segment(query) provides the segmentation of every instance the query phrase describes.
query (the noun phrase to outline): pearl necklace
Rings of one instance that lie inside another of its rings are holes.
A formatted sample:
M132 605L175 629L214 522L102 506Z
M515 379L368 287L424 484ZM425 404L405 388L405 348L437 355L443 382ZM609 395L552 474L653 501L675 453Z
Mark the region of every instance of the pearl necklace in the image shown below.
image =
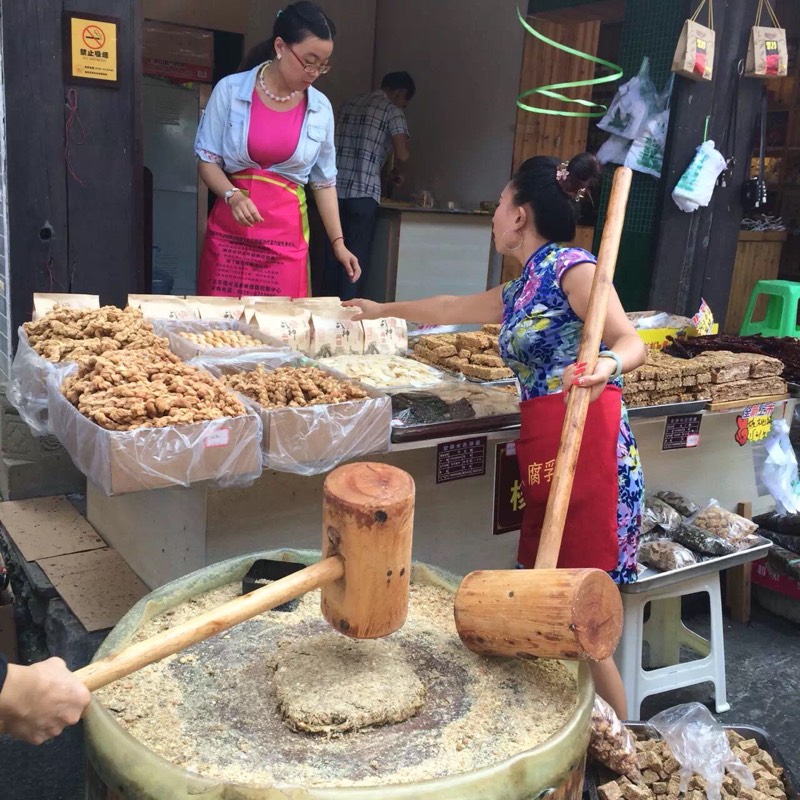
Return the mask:
M285 96L279 96L272 93L266 86L263 76L266 69L273 61L267 61L263 66L258 75L258 81L260 87L266 96L276 102L281 103L287 102L297 95L300 91L296 90Z

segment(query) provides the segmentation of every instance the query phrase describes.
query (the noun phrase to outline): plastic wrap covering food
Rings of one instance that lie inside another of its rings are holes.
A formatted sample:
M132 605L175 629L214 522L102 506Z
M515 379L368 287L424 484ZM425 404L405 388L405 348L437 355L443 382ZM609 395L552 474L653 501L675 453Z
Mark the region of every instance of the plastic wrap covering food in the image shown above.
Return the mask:
M291 352L287 346L261 332L257 327L232 320L189 321L158 320L154 324L156 331L168 339L172 350L185 361L200 357L204 359L228 358L253 353Z
M48 418L48 403L47 382L48 376L57 370L57 366L46 360L31 348L25 331L20 327L18 347L11 366L10 379L7 386L7 398L34 435L40 437L51 433Z
M264 468L307 476L326 473L347 460L389 451L391 444L391 400L376 390L359 384L302 356L273 354L268 356L246 355L219 361L197 359L193 363L206 369L245 399L258 414L263 424L262 456ZM310 369L318 370L325 378L316 383ZM266 373L266 381L258 373Z
M349 377L376 388L423 388L439 384L446 379L445 375L438 369L411 359L400 356L382 356L366 355L364 356L336 356L329 359L324 359L321 363Z
M593 705L591 737L588 752L590 758L637 783L642 779L638 761L635 738L619 719L611 706L597 695Z
M716 500L712 500L691 519L693 525L729 542L737 550L747 549L760 541L754 535L759 526L754 522L720 507Z
M671 531L677 528L681 523L682 519L680 514L673 508L662 500L656 497L647 497L642 519L642 533L648 533L657 526L667 531Z
M720 800L726 771L734 776L745 789L753 789L756 783L750 770L734 755L724 728L713 717L706 707L698 703L690 703L671 708L653 717L648 723L666 743L680 766L680 793L687 792L693 773L701 776L705 782L705 793L708 800Z
M689 517L698 512L699 508L693 501L678 493L672 491L665 490L654 493L654 496L674 509L683 517Z
M519 401L514 395L495 387L472 384L465 381L451 381L421 391L391 390L393 415L393 426L397 428L410 428L502 417L519 417Z
M262 471L260 450L261 422L256 414L250 413L182 425L171 425L159 428L145 427L124 431L106 429L82 414L62 393L63 381L78 372L75 365L52 372L47 379L49 414L52 431L61 442L80 471L108 496L174 486L187 486L208 480L223 488L247 486L259 477Z
M638 560L647 566L660 571L670 571L683 568L698 563L698 559L692 551L676 542L664 540L654 540L640 543L638 550Z
M722 536L717 535L696 526L685 520L671 533L672 539L698 554L716 557L730 555L738 551L738 548Z

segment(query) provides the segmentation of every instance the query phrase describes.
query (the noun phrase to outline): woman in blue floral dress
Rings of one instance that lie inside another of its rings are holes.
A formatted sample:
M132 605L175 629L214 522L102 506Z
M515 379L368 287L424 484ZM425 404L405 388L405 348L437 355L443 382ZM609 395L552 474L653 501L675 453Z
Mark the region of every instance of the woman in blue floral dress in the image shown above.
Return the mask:
M636 552L644 490L641 464L620 393L621 375L643 364L646 348L627 317L615 291L611 293L600 356L592 374L585 374L586 364L575 364L594 277L595 256L584 250L557 245L575 239L579 199L599 177L601 168L593 156L583 153L567 163L539 155L526 161L502 192L493 220L493 238L499 253L519 259L523 269L520 278L480 294L468 296L440 296L421 300L382 304L360 299L344 304L359 307L363 320L394 316L427 324L501 323L500 353L519 380L523 398L521 443L536 434L536 410L542 400L552 407L554 394L566 395L574 384L591 390L590 419L596 407L616 408L601 442L580 451L610 450L611 459L601 475L592 476L610 486L611 518L603 534L584 526L581 539L570 540L566 529L561 549L572 558L559 566L594 566L607 570L618 584L636 580ZM627 716L624 688L612 657L591 667L597 690L624 720ZM519 554L525 552L526 535L524 522ZM602 547L591 540L604 535Z

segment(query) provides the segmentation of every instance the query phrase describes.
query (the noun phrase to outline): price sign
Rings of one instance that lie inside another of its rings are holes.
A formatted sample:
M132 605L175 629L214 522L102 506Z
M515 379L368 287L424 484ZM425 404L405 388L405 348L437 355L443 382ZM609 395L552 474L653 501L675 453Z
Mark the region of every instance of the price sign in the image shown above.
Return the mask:
M700 442L700 430L702 422L702 415L697 414L683 415L668 416L666 420L662 451L676 450L697 447Z

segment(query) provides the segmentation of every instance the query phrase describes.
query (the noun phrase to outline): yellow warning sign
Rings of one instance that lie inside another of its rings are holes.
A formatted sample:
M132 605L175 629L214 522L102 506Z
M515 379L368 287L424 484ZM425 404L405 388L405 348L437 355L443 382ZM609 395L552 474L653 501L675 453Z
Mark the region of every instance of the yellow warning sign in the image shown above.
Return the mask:
M71 77L80 79L116 83L118 79L117 36L118 23L95 18L91 19L74 16L70 18L71 61Z

